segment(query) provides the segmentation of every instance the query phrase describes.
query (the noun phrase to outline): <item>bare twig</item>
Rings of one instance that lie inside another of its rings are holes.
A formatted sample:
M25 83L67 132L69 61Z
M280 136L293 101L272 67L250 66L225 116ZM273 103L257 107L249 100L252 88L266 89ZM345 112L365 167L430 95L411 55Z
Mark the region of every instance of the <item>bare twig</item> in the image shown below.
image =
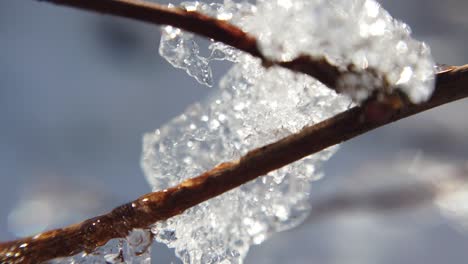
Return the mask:
M337 83L342 75L353 70L354 67L349 67L345 70L341 70L337 67L328 62L327 58L319 57L311 57L307 55L300 56L293 60L284 62L270 60L264 56L258 47L257 40L237 27L225 21L219 20L197 12L189 11L179 8L170 8L155 3L138 0L38 0L81 9L123 17L159 25L171 25L229 45L247 53L262 60L264 66L272 66L277 65L298 72L310 75L324 84L338 92ZM376 71L369 67L364 73L376 75Z
M166 219L178 214L191 207L234 188L253 179L338 143L352 138L384 125L446 103L454 101L468 96L468 64L437 75L437 87L432 97L428 102L418 105L406 104L386 115L384 119L367 119L367 106L353 108L315 125L306 127L299 132L284 138L276 142L251 151L237 161L223 163L197 177L185 181L177 186L158 192L146 194L134 201L118 207L111 212L62 229L53 230L35 236L0 244L0 263L36 263L58 257L73 255L82 251L93 251L96 247L104 245L108 241L113 238L125 237L129 231L135 228L145 228L158 221Z

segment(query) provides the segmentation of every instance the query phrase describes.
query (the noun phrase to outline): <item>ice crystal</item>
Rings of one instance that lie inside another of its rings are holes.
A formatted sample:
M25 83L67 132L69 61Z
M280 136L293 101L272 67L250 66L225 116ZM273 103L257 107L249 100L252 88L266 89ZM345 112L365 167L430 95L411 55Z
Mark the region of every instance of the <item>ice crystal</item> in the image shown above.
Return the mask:
M217 42L210 44L211 55L203 58L192 34L165 25L160 45L160 54L176 67L184 69L202 83L211 85L213 81L210 66L211 60L229 60L236 63L222 79L218 87L205 102L192 105L185 112L154 132L144 135L142 166L146 176L155 191L176 185L184 179L196 176L221 162L237 159L249 150L274 141L344 110L350 105L349 99L338 95L311 77L277 67L263 68L258 60ZM368 0L296 0L258 1L256 6L246 2L238 3L226 0L223 5L187 1L181 5L189 11L198 11L220 19L228 20L257 37L264 53L274 60L290 60L301 54L325 58L343 69L352 63L357 70L374 69L379 73L380 78L363 75L346 75L340 82L342 89L360 102L384 82L401 89L415 102L427 99L432 89L433 63L426 46L410 38L408 26L395 20L374 1ZM155 224L152 230L156 240L176 249L176 254L186 263L241 263L251 244L259 244L274 232L290 228L300 223L309 213L308 196L312 182L321 176L320 165L332 155L335 149L331 148L292 164L188 210L183 214Z
M160 54L164 54L164 58L175 67L185 69L187 73L201 83L209 86L213 85L212 72L209 66L209 60L199 55L199 46L193 39L192 35L188 33L182 34L180 29L169 26L163 28L163 35L159 50Z
M111 240L105 245L97 249L91 253L81 253L71 257L54 259L47 264L82 264L86 263L101 264L151 264L150 251L150 247L152 242L150 230L135 229L124 239L115 239Z
M209 64L211 60L228 60L235 61L239 51L220 43L212 43L209 47L211 54L208 58L201 55L199 46L194 39L194 35L171 26L163 26L162 35L159 48L159 53L170 63L177 68L184 69L188 74L196 79L200 83L209 86L213 85L212 71ZM180 5L188 11L198 11L222 20L232 20L234 12L246 14L251 13L254 7L249 4L235 4L229 1L223 5L214 3L208 4L197 2L184 2Z

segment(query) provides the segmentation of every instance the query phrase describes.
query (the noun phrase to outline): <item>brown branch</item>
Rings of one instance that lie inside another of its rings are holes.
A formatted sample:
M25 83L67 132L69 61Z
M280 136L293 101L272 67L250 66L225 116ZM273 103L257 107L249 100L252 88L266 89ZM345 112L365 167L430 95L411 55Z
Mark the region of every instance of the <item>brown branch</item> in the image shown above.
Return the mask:
M347 67L347 70L341 70L327 61L327 59L321 57L315 58L305 55L299 57L291 61L284 62L276 61L272 61L265 57L259 49L257 41L254 36L249 35L237 27L225 21L219 20L197 12L189 11L179 8L170 8L155 3L137 0L37 0L81 9L128 18L153 24L162 25L169 25L180 28L223 43L236 48L262 60L264 66L272 66L277 65L298 72L310 75L324 84L338 92L337 83L341 76L352 71L359 74L353 67ZM369 67L364 73L376 75L376 72Z
M276 142L251 151L237 161L223 163L197 177L189 179L174 187L162 191L146 194L134 201L118 207L108 213L65 228L50 231L34 236L0 244L0 263L36 263L58 257L74 255L82 251L90 252L114 238L125 237L129 231L135 228L145 228L158 221L166 219L178 214L191 207L286 165L331 146L352 138L384 125L446 103L454 101L468 96L468 64L439 74L437 76L435 92L429 101L420 105L406 104L397 109L391 108L384 119L368 119L369 106L355 107L315 125L306 127L299 132L284 138Z

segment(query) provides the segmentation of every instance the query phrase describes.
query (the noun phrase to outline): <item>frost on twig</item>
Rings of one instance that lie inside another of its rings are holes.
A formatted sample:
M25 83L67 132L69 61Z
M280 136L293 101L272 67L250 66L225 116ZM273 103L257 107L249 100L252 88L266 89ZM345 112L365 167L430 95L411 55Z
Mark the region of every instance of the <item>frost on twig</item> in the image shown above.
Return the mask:
M349 95L356 101L360 102L376 92L383 94L389 94L398 89L406 94L412 102L418 103L428 99L433 89L434 62L426 45L411 38L409 26L394 19L374 0L342 0L324 1L320 0L308 1L294 0L258 1L256 6L244 2L238 3L227 0L223 4L206 4L199 2L185 2L181 4L188 12L196 11L222 20L226 20L255 36L264 60L271 61L271 65L279 65L315 76L331 88ZM216 42L211 45L212 53L210 57L204 57L199 54L199 48L192 35L171 26L165 26L160 47L160 54L176 67L184 69L201 83L213 85L210 61L217 58Z
M216 42L210 44L211 56L203 57L192 35L172 26L164 26L159 52L175 67L181 68L200 82L209 85L213 84L210 61L226 59L236 63L220 82L219 88L203 103L194 104L184 113L153 133L145 135L142 163L147 178L155 191L167 188L207 170L223 160L237 159L250 149L269 143L342 111L350 104L349 100L337 94L309 76L295 73L279 67L263 68L259 60ZM226 0L224 5L185 1L182 5L187 11L197 11L232 23L257 37L262 52L271 61L291 61L301 57L322 58L346 73L337 80L338 89L349 95L356 101L362 101L379 89L379 93L390 94L397 88L405 92L412 102L420 102L429 98L433 88L434 66L428 49L425 45L410 38L408 26L395 20L373 0L352 0L316 1L294 0L260 1L255 6L246 2L238 3ZM180 215L154 225L153 231L157 240L175 248L178 256L186 263L241 263L251 244L259 244L272 233L293 227L301 222L309 213L308 196L312 181L320 177L320 164L328 159L334 150L328 149L286 167L195 207Z

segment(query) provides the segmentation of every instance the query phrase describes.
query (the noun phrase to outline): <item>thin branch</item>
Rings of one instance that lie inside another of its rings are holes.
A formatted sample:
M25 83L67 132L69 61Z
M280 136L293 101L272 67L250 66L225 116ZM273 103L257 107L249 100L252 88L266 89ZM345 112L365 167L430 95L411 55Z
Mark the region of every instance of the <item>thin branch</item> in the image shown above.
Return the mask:
M353 108L315 125L306 127L299 132L284 138L276 142L251 151L236 161L223 163L197 177L189 179L174 187L165 190L144 195L134 201L118 207L108 213L65 228L50 231L34 236L0 244L0 263L36 263L59 257L74 255L82 251L89 252L102 245L111 239L125 237L129 231L135 228L145 228L158 221L166 219L178 214L191 207L230 190L267 173L280 168L304 157L392 122L418 113L468 96L468 64L450 70L437 75L435 92L429 101L420 105L406 104L397 109L389 107L384 119L368 118L369 105Z
M337 67L328 62L327 58L319 57L311 57L307 55L300 56L293 60L284 62L280 61L273 61L264 56L258 47L256 38L246 33L239 28L225 21L216 19L212 17L193 11L189 11L179 8L171 8L155 3L137 0L37 0L39 1L50 2L55 4L73 7L90 11L118 16L159 25L170 25L218 41L236 48L260 59L266 67L270 67L275 65L289 69L296 72L300 72L311 76L338 92L337 83L342 75L351 72L358 74L365 74L377 75L377 72L370 68L366 69L365 72L358 72L351 66L345 70L341 70Z

